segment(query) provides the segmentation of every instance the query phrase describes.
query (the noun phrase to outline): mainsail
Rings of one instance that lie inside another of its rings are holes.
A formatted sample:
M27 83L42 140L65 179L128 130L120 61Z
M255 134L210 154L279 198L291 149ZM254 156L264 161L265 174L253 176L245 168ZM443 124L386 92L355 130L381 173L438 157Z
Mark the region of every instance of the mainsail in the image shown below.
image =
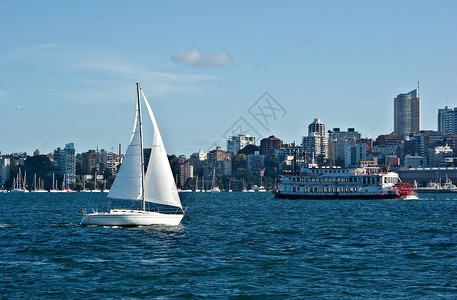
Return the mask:
M141 157L141 142L140 129L139 108L137 102L136 109L135 121L130 142L123 161L113 184L107 197L112 199L131 200L142 200L142 175L141 170L142 166Z
M144 191L145 195L144 200L150 202L182 208L182 207L178 193L173 177L163 142L152 110L142 90L141 92L153 124L153 140L150 158L144 183L145 184Z

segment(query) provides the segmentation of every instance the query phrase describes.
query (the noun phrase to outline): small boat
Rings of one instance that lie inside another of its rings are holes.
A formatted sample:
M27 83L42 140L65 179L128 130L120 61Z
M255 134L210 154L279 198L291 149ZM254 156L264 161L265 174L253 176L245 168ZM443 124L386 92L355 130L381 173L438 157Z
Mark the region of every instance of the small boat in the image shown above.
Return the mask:
M214 187L209 191L213 193L218 193L222 191L218 188L220 187L215 186L217 187Z
M95 211L87 215L84 208L81 211L83 215L80 225L117 226L172 225L179 225L185 213L180 200L178 192L159 130L151 108L139 84L137 82L137 99L133 132L123 162L107 197L108 201L108 212L102 212ZM145 175L144 167L143 134L141 108L141 98L146 106L153 125L153 135L152 148L146 174ZM130 208L110 208L112 200L119 201L126 201L133 204Z
M417 187L417 183L415 181L416 190L417 188L417 193L457 193L457 186L454 185L450 179L446 177L446 180L444 184L441 184L441 178L439 182L438 180L435 182L431 182L425 187Z
M265 190L264 186L260 186L260 187L256 185L253 185L251 189L252 191L257 192L266 192L266 188Z

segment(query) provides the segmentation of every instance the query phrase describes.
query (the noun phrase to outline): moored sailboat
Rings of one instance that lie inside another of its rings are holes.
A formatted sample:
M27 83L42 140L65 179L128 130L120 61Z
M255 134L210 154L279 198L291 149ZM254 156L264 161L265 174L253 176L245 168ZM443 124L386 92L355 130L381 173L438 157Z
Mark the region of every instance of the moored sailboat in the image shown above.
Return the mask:
M179 225L184 215L185 211L182 207L181 203L160 133L151 108L138 83L137 86L137 98L134 127L130 142L126 152L125 157L114 182L107 196L109 207L107 212L95 212L87 214L82 210L83 216L80 225L119 226L132 226L161 224L166 225ZM144 169L143 135L141 109L141 99L144 101L153 125L153 139L151 152L146 175ZM112 200L124 200L132 202L132 206L127 208L110 208Z
M10 192L17 193L26 193L30 192L26 189L26 170L23 178L22 179L21 170L19 167L19 171L15 179L13 179L13 184L12 188Z

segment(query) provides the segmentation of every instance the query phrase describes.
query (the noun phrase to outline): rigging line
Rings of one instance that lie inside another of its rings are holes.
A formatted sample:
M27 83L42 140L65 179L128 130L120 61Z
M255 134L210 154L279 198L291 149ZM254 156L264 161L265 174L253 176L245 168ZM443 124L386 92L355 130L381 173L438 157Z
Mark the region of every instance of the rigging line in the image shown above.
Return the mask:
M115 140L117 136L123 120L125 117L127 110L127 109L131 104L132 100L133 102L133 96L132 98L134 91L135 93L135 89L132 89L131 92L129 99L129 100L126 104L122 115L118 123L118 125L113 137L110 147L112 149L113 149L113 145Z

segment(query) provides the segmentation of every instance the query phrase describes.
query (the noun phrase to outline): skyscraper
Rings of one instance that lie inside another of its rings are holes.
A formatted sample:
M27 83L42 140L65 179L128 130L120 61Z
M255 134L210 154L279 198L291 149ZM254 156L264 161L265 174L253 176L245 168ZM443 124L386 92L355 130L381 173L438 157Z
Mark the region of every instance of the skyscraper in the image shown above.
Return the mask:
M420 118L421 110L421 101L419 93L419 83L418 88L408 93L404 94L399 94L394 100L394 133L406 136L416 132L420 131L421 127L421 122Z
M65 149L57 148L54 152L54 168L57 172L65 177L65 185L69 185L75 183L76 162L75 157L75 152L74 143L70 143L65 145Z
M446 105L444 109L438 109L438 131L442 132L445 135L453 135L457 134L457 108L453 109L449 109Z
M325 125L321 122L319 118L316 118L308 127L308 136L303 137L303 144L302 142L303 149L306 153L307 157L311 158L314 154L315 159L320 160L324 160L328 158L328 139L325 133Z

